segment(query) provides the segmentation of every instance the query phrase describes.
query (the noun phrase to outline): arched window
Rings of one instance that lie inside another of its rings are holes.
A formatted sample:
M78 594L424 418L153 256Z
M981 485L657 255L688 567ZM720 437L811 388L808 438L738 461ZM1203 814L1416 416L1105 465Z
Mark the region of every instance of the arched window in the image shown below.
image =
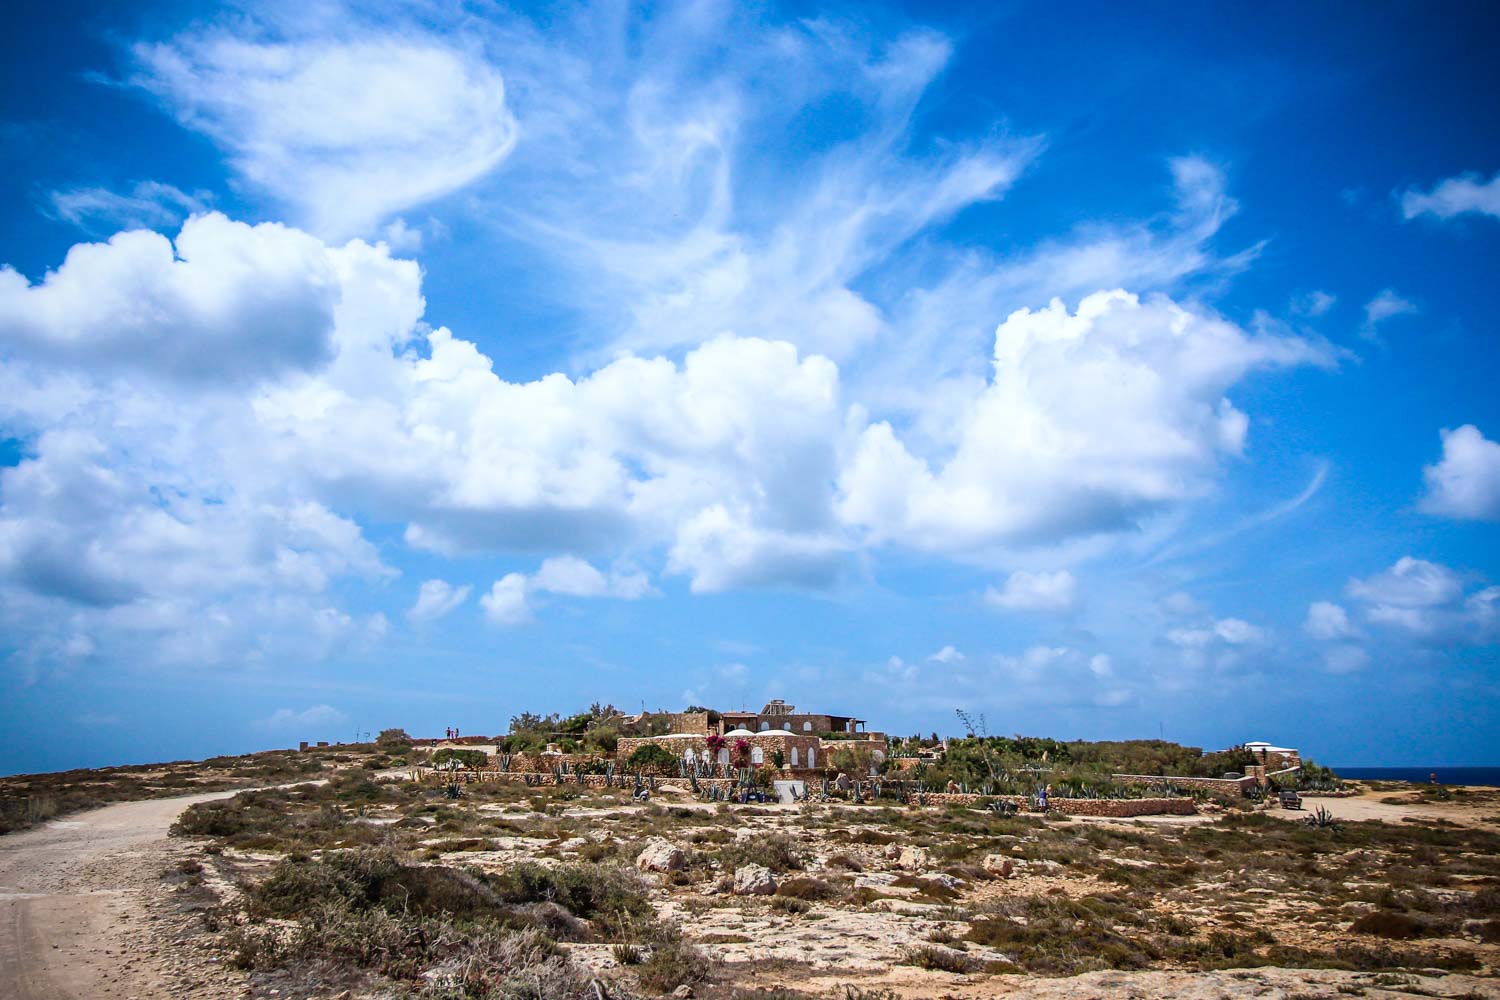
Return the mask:
M769 722L762 721L760 725L760 731L767 731L771 728Z
M688 748L685 752L684 756L686 761L690 766L696 763L696 757L695 752L692 748Z
M792 767L799 767L799 751L797 747L793 746L790 751L790 763Z
M816 766L816 749L810 747L808 750L808 767L811 768Z
M804 732L811 732L813 727L811 721L805 721L802 728Z
M722 765L727 765L729 762L730 753L728 747L723 747L718 752L718 763Z
M757 765L764 763L764 750L759 746L754 746L751 751L751 763Z

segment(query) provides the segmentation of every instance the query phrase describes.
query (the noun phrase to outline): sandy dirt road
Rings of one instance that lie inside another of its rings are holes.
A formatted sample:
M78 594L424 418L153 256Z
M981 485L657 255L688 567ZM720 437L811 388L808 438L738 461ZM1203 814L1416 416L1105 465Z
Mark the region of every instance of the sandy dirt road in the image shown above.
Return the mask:
M1268 815L1299 822L1319 807L1325 808L1335 819L1349 821L1365 821L1376 820L1397 825L1405 821L1440 821L1481 828L1494 829L1494 817L1500 814L1500 795L1490 788L1470 789L1470 798L1441 802L1424 801L1418 791L1367 791L1353 797L1304 797L1302 810L1270 809Z
M181 930L163 899L162 869L193 852L187 845L166 839L171 822L189 805L236 794L229 791L118 804L70 816L37 828L0 837L0 996L10 1000L75 1000L136 997L140 1000L164 996L237 997L245 995L236 975L215 966L200 968L173 949L172 938Z

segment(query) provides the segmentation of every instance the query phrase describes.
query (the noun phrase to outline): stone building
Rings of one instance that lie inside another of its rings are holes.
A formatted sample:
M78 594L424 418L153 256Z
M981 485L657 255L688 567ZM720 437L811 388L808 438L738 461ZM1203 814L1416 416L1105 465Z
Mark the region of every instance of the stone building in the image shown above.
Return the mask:
M1301 766L1300 752L1294 748L1279 747L1263 741L1252 741L1244 744L1244 749L1249 751L1255 756L1257 765L1264 767L1268 772L1273 772Z
M724 745L715 751L710 749L707 734L672 734L648 737L621 737L616 750L616 759L624 763L641 746L651 744L663 747L678 758L687 757L690 762L704 761L721 766L738 766L735 746L742 740L749 745L748 765L756 767L775 764L779 751L782 769L790 771L821 769L827 765L827 755L817 737L781 730L756 732L745 729L734 729L723 734Z
M853 733L863 731L866 723L858 718L819 713L799 713L794 706L778 699L768 702L758 713L725 711L721 713L721 725L727 729L739 728L757 732L780 730L796 733L815 735L825 733Z

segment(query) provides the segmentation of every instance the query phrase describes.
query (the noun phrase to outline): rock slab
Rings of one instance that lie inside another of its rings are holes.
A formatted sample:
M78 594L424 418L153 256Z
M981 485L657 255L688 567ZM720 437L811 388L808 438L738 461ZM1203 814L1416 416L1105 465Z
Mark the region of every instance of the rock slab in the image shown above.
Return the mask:
M641 870L665 873L680 870L686 867L687 859L683 850L665 839L653 838L637 857L636 864Z
M738 895L770 895L776 892L777 882L771 871L766 867L756 864L749 864L735 870L733 892Z

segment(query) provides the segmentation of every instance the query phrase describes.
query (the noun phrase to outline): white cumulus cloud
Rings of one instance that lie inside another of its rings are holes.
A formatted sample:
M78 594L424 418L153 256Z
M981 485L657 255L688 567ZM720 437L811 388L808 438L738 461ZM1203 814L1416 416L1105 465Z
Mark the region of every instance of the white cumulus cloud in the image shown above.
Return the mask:
M1251 369L1330 362L1328 351L1300 338L1248 333L1217 316L1158 297L1145 300L1120 290L1089 295L1070 313L1060 300L1041 310L1021 309L996 330L992 379L954 415L951 452L935 462L912 452L889 422L875 422L863 431L850 461L839 474L840 514L878 541L889 540L924 549L961 550L996 544L1049 542L1081 535L1129 530L1166 505L1206 493L1221 457L1241 454L1249 420L1224 394Z
M117 372L128 368L190 380L241 380L316 364L329 356L340 282L321 241L278 224L248 226L215 213L188 219L175 241L146 230L123 232L104 243L77 244L59 267L34 286L12 268L0 268L0 346L20 356Z
M1032 572L1021 570L1012 572L1001 589L988 588L984 598L987 604L1007 610L1065 610L1076 602L1076 580L1072 573L1066 570L1051 572Z
M1304 625L1305 631L1315 639L1327 641L1351 638L1359 634L1357 629L1351 624L1346 609L1335 603L1324 601L1310 603Z
M1500 521L1500 444L1486 438L1475 425L1470 424L1442 432L1443 456L1439 462L1425 468L1423 473L1428 489L1421 502L1421 508L1428 513L1458 519Z
M1351 580L1347 587L1348 595L1361 603L1365 619L1373 625L1426 642L1455 645L1480 645L1500 641L1500 585L1469 590L1469 578L1447 566L1408 556L1401 558L1388 570L1367 578Z
M580 597L611 597L629 600L637 599L653 592L649 580L644 574L632 567L614 567L607 575L586 561L574 556L561 556L546 559L529 582L533 589Z
M494 582L490 591L480 597L480 603L488 620L495 625L510 626L523 624L533 619L528 599L528 582L526 577L519 573L511 573Z

